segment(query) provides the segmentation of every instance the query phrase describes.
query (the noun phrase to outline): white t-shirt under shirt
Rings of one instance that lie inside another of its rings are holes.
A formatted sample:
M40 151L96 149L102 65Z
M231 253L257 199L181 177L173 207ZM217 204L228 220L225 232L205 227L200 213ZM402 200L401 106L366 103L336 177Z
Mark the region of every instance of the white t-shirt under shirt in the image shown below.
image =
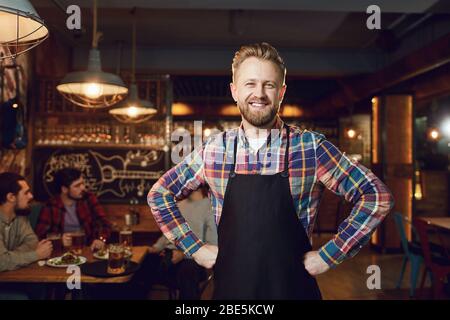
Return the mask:
M80 229L80 225L79 220L77 216L76 209L76 203L75 203L71 206L67 206L65 205L64 228L64 233L70 232L74 232Z
M251 149L255 152L256 152L263 146L267 139L267 137L259 137L257 138L248 138L248 141Z

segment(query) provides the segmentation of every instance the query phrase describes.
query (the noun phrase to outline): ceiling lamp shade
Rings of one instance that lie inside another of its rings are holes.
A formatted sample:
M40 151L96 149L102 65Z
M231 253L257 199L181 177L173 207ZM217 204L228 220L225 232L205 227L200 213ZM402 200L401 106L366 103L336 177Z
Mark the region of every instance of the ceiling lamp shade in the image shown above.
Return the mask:
M108 107L122 100L128 92L128 90L121 78L115 74L102 72L101 67L100 52L96 49L90 49L88 67L87 71L69 73L63 78L57 88L64 98L76 105L87 108L99 108Z
M150 101L146 100L139 99L138 94L137 86L134 82L130 86L130 93L128 97L125 101L121 102L119 106L109 110L109 113L115 117L119 121L125 123L140 123L146 121L156 114L157 110Z
M49 35L49 31L43 20L39 16L29 1L25 0L0 0L0 45L7 47L10 53L0 58L0 59L9 58L14 58L18 55L26 52L43 42Z
M136 50L136 20L134 17L133 21L132 44L132 78L130 86L130 92L129 97L118 106L110 110L109 109L109 113L115 117L119 121L123 123L141 123L148 120L157 113L157 110L151 102L147 100L143 100L139 99L137 86L135 79ZM135 9L133 9L131 14L135 14Z
M97 31L97 1L93 0L93 33L92 48L89 53L88 67L86 71L68 73L56 88L65 99L78 106L86 108L96 109L109 107L123 100L128 92L128 90L121 78L117 75L111 73L103 72L101 66L100 52L97 48L99 39L102 34Z

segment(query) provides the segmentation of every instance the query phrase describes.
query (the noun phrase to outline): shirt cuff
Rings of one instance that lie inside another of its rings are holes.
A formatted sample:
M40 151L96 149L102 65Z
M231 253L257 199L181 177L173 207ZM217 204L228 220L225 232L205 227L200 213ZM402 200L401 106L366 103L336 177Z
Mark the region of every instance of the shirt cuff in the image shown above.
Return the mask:
M183 251L186 256L189 257L201 248L204 244L192 231L189 231L189 232L183 235L175 244L181 251Z
M345 260L347 256L335 243L333 240L331 240L328 242L323 246L319 249L319 254L322 259L327 263L330 268L334 268Z

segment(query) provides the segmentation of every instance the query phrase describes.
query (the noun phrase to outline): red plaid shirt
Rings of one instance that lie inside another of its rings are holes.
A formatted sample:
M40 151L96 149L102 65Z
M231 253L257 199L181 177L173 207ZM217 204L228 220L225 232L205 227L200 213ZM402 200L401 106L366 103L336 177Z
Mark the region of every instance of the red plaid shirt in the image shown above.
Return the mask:
M90 243L95 239L99 238L99 233L101 232L103 236L109 237L111 233L111 223L106 219L106 215L104 210L99 203L96 196L91 193L87 193L85 199L76 201L76 212L80 225L84 229L88 242ZM55 196L50 199L42 208L40 213L38 222L36 228L36 233L40 239L45 238L48 233L63 233L64 227L64 218L66 210L60 196Z

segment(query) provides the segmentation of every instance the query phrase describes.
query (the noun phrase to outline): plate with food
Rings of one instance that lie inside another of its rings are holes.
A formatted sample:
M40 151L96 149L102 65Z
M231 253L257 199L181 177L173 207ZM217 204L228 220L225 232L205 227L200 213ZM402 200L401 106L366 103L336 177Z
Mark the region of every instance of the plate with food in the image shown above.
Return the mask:
M101 250L94 252L93 255L94 258L102 260L107 260L109 256L108 250ZM132 255L132 251L128 250L125 250L125 258L130 258Z
M86 262L87 260L86 258L82 256L78 256L69 252L59 257L52 258L47 260L46 264L49 266L54 267L60 267L62 268L75 265L80 265Z

